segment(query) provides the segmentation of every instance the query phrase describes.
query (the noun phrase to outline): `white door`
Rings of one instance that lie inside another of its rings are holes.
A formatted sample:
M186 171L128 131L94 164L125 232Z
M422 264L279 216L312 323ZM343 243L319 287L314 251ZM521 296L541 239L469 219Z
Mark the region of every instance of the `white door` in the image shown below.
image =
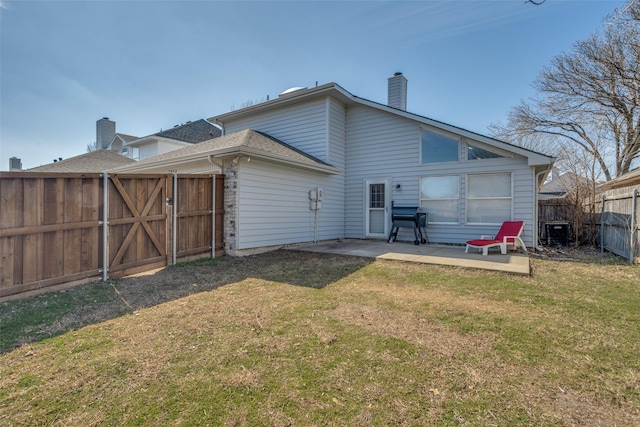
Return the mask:
M389 210L390 204L390 179L382 179L380 180L367 180L365 185L366 197L366 210L365 233L366 237L375 238L387 238L389 231L390 214Z

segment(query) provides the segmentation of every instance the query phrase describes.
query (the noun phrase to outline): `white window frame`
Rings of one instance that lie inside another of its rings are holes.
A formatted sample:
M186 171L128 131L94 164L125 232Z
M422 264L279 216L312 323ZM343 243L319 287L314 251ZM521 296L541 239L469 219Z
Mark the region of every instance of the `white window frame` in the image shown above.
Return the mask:
M464 161L469 162L475 162L480 161L493 160L501 158L513 158L513 155L495 147L491 147L485 144L476 141L470 140L465 140L464 143ZM469 159L469 150L471 146L473 146L496 155L496 157L488 158L484 159L480 158L474 159Z
M444 175L439 175L421 176L419 179L419 202L421 208L426 208L427 212L429 212L429 207L424 205L430 201L453 201L457 202L456 215L456 222L434 221L431 215L428 218L429 224L443 224L447 225L460 224L460 206L461 202L460 191L460 174L442 174ZM457 196L449 198L422 198L422 185L423 179L436 178L440 178L443 177L455 177L457 180Z
M510 200L509 214L507 220L512 220L514 213L514 175L512 171L499 171L501 172L481 173L467 173L465 177L465 223L471 225L499 225L503 222L492 223L484 222L469 222L470 205L470 201L477 200L491 201L492 200ZM510 183L510 197L502 196L478 197L470 197L469 184L473 176L481 176L496 175L509 175Z

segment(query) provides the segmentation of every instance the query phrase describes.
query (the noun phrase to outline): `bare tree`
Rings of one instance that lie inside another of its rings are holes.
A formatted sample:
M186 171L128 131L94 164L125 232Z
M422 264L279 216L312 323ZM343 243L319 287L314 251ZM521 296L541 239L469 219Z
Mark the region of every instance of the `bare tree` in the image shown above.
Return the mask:
M508 135L510 142L523 141L555 145L557 153L573 152L580 158L587 156L592 159L607 181L628 172L640 155L640 5L637 0L630 0L624 10L615 12L605 23L604 28L587 39L576 43L572 52L559 54L543 70L533 84L539 96L527 102L523 101L509 113L507 126L493 125L491 132L496 136ZM567 144L574 146L579 150L567 150Z
M88 152L92 152L97 150L97 142L95 141L87 144L86 151Z

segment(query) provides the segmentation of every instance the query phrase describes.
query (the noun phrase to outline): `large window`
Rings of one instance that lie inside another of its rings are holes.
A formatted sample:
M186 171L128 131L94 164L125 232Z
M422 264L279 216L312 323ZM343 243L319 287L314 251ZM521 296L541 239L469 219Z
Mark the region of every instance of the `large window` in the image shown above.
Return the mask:
M421 163L425 164L434 163L451 162L458 161L459 155L459 140L455 138L439 133L432 131L423 128L421 132Z
M459 223L459 177L456 175L450 175L444 176L423 177L420 181L421 197L420 204L428 213L428 221L431 223Z
M511 220L512 212L512 173L494 173L492 174L471 174L467 175L467 202L466 210L468 223L500 224L504 221Z

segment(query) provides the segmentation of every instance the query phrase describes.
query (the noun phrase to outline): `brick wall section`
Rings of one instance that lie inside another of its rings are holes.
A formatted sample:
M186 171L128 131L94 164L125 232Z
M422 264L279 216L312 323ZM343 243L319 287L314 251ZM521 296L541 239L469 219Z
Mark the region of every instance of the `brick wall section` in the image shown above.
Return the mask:
M238 171L238 164L234 165L232 161L225 161L223 171L225 178L224 211L224 229L223 233L224 239L224 248L227 253L233 253L236 248L237 234L238 208L238 191L237 187Z

